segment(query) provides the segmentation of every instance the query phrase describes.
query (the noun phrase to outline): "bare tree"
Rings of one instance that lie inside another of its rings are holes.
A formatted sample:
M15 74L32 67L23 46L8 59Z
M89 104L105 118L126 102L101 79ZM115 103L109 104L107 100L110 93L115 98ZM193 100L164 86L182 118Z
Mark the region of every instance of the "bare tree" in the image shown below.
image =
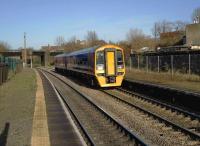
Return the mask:
M130 29L128 33L127 34L127 38L129 43L139 38L144 38L145 36L145 35L141 29Z
M130 29L128 33L127 34L127 41L129 46L130 44L131 49L135 50L136 51L144 47L148 47L152 49L155 48L155 43L154 39L153 39L149 36L144 34L142 30L138 29Z
M155 22L153 27L152 30L152 34L154 37L154 45L157 46L166 46L178 44L181 44L182 42L183 37L185 33L185 31L186 25L189 23L179 20L173 22L165 20L162 21L156 22Z
M74 51L78 49L77 44L77 40L76 36L72 36L67 42L65 45L65 50L68 52L70 52Z
M142 30L138 29L130 29L128 33L127 34L127 40L131 47L131 49L136 50L137 50L143 47L143 40L145 39L145 35Z
M195 9L194 8L192 15L192 21L195 23L200 23L200 7L199 7Z
M161 23L162 32L166 33L164 32L169 32L173 31L173 22L168 21L164 20L161 22Z
M161 30L160 26L158 25L161 25L157 22L155 22L153 27L152 30L152 35L154 36L154 40L157 41L160 36Z
M99 39L98 40L98 36L96 32L94 31L88 31L86 37L86 39L88 46L94 46L98 44L99 43L97 43Z
M63 46L65 44L65 40L63 36L58 36L55 41L55 44L59 46Z
M180 20L177 20L177 21L173 23L174 30L177 31L184 31L186 26L188 23Z
M10 45L8 43L1 41L0 42L0 51L6 51L10 49Z
M77 43L77 39L76 36L72 36L69 40L68 42L75 43L73 44Z
M163 33L175 31L184 31L186 26L188 23L183 21L177 20L179 21L172 22L164 20L163 21L157 22L155 22L153 27L152 30L152 35L153 35L155 40L157 41L160 37L160 34Z
M86 47L84 43L82 45L81 41L76 38L76 36L72 36L65 44L63 47L65 48L63 49L67 52L70 52L78 50L82 48L85 48Z
M152 29L152 33L155 39L155 40L159 38L161 33L170 32L174 30L174 23L169 21L163 20L164 21L156 22L155 21L153 28Z
M126 41L121 41L117 42L117 44L118 45L122 48L124 49L125 59L127 62L130 56L131 51L131 47L130 43L129 43Z

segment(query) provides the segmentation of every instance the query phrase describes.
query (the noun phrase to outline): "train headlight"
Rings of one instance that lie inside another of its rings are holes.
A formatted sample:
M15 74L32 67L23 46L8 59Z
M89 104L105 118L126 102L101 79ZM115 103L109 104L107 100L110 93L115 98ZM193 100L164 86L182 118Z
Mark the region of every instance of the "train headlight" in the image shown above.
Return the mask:
M104 70L104 65L102 64L98 64L96 68L98 69L96 70Z
M125 73L122 72L118 72L117 75L123 75Z
M123 69L124 68L123 65L118 65L117 68L119 69Z

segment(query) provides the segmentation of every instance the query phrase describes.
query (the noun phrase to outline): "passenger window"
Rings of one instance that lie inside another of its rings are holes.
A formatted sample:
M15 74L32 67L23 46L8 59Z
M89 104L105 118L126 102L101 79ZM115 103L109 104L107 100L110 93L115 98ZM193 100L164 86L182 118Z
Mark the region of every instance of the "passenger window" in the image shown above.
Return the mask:
M104 70L104 51L98 51L96 54L96 69L99 70Z

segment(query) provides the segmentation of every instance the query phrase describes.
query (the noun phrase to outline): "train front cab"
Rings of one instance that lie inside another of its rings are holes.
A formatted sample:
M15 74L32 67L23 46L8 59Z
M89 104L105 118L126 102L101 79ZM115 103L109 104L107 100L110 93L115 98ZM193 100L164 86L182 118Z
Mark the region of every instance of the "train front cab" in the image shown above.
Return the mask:
M116 46L110 45L106 45L108 46L103 46L103 47L96 50L95 54L95 75L97 79L98 83L101 87L108 87L121 86L125 73L125 67L123 51L122 49Z

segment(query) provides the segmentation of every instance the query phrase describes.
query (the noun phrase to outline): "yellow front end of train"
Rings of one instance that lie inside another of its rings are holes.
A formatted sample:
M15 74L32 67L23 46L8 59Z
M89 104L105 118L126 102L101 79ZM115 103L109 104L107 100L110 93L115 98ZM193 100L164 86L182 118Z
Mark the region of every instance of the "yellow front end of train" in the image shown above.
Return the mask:
M99 48L95 51L95 75L99 85L102 87L110 87L121 86L125 73L125 66L123 49L114 45L107 45Z

